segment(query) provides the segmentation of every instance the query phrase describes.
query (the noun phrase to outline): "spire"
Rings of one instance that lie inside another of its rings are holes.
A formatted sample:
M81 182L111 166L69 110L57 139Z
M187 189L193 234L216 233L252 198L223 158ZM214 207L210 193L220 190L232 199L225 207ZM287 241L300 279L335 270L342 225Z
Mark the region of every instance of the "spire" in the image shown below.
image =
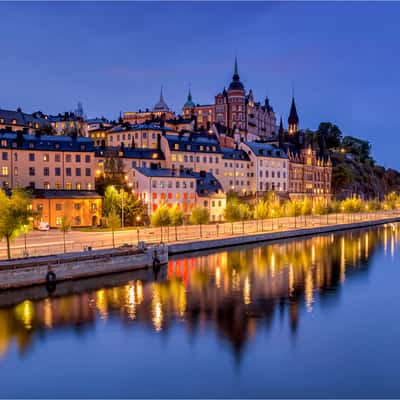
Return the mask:
M165 101L163 97L163 86L161 86L160 97L159 101L158 102L154 107L153 111L169 111L169 108Z
M233 80L235 81L239 81L240 79L238 72L238 67L237 58L235 55L234 71Z
M297 132L298 131L299 119L296 108L295 101L294 97L292 97L292 101L289 115L288 120L288 128L289 134L293 134Z
M231 82L228 90L244 90L244 87L240 80L240 78L238 72L238 68L237 57L235 57L234 69L234 73L232 78L232 82Z
M193 101L190 86L188 92L187 100L184 105L184 109L186 106L186 108L190 108L195 107L195 105Z
M285 139L285 134L283 126L282 115L280 118L280 121L278 133L279 146L281 149L284 145Z

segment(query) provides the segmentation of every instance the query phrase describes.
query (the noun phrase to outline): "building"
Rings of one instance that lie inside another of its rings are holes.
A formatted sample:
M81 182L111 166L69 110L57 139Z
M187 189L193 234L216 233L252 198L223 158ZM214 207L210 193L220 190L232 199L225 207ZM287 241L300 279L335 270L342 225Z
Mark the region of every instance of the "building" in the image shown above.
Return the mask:
M132 125L127 123L121 124L107 131L106 136L106 145L109 147L114 147L118 146L128 148L157 148L161 139L161 136L163 132L175 134L175 130L149 122L147 123Z
M51 124L54 130L56 135L74 135L84 137L88 137L88 126L85 120L80 116L73 112L66 112L62 114L60 113L54 116L52 114L48 117Z
M97 226L101 220L101 215L102 197L93 191L76 190L35 190L32 202L32 209L38 214L34 221L37 225L42 221L49 223L50 227L55 228L60 227L63 217L69 221L72 227L76 227Z
M152 110L147 109L144 111L140 110L136 112L124 112L122 118L123 122L128 123L134 125L138 124L142 124L148 121L152 121L158 118L165 120L168 119L173 119L176 115L169 108L163 97L163 88L161 87L160 97L158 102L155 105Z
M167 168L178 170L181 168L190 169L196 172L205 171L211 173L218 179L220 179L223 153L217 138L214 134L209 134L205 132L199 132L181 131L178 135L164 134L161 138L161 149L165 156L166 164Z
M254 163L250 158L247 152L243 149L221 148L223 153L221 173L219 179L225 192L233 191L242 196L251 195L254 191L255 184L254 181L255 177L253 171Z
M190 169L181 168L177 170L168 168L162 168L152 165L151 169L139 167L134 169L133 176L133 188L141 200L147 205L149 215L156 210L160 205L164 203L170 207L177 205L182 209L187 217L194 207L201 207L209 209L211 221L222 221L224 211L226 204L226 196L218 180L211 174L204 171L196 172Z
M23 131L30 134L37 132L35 131L51 126L47 116L39 112L31 114L24 113L19 107L17 110L10 110L0 109L0 129L4 129L8 131L14 131L12 132Z
M199 127L206 129L213 123L218 123L227 127L230 131L235 132L237 131L244 140L253 140L270 137L276 132L276 117L267 97L263 104L254 100L253 92L251 88L247 94L238 72L238 66L237 61L235 58L234 73L229 87L216 95L214 100L214 104L208 105L195 105L190 90L187 99L182 110L183 117L188 118L195 115Z
M251 187L251 193L256 194L263 194L268 191L279 192L283 193L289 191L289 160L284 150L272 144L259 142L242 142L238 147L246 152L252 163L251 167L254 179L250 179Z
M91 139L82 137L74 138L67 136L39 136L20 133L9 132L0 134L0 184L3 188L26 187L50 190L50 189L59 190L94 190L94 176L95 156L93 143Z

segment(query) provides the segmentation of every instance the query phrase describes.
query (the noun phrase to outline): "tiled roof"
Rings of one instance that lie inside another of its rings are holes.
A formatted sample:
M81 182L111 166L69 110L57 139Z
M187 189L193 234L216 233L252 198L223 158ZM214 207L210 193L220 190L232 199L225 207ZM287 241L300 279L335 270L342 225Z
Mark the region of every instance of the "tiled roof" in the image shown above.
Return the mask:
M222 187L219 181L215 178L213 174L204 171L200 172L196 172L189 169L176 170L164 168L155 168L135 167L139 172L148 177L169 178L177 178L196 179L196 191L199 196L206 196L223 191Z
M4 119L4 124L11 125L13 120L17 120L15 125L28 127L30 122L33 124L38 122L39 126L49 125L48 119L40 118L32 114L28 114L23 112L19 110L13 111L15 110L8 110L0 109L0 119Z
M0 133L0 141L6 140L7 142L6 146L2 145L3 148L13 148L31 150L76 151L94 151L94 147L92 139L85 137L81 137L73 138L69 136L53 136L43 135L37 138L35 135L23 134L19 134L12 132Z
M287 158L287 156L284 150L277 147L271 144L266 143L254 142L244 142L254 153L257 156L271 157L282 158Z
M223 159L239 160L250 161L250 159L248 155L244 150L238 149L225 148L221 148L221 149L223 153Z
M192 133L188 135L165 135L169 146L171 150L180 151L194 152L213 153L221 153L221 149L218 140L214 135Z

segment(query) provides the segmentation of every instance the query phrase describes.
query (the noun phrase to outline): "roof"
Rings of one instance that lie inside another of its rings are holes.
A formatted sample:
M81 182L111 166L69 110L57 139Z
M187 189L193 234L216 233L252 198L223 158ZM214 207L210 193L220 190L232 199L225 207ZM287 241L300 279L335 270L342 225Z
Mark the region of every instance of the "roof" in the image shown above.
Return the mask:
M251 150L256 156L272 157L279 158L288 158L284 150L278 147L271 144L258 142L244 142Z
M122 149L119 147L108 147L108 149L115 150L119 154L123 153L122 157L125 158L146 159L158 161L156 160L165 160L164 154L161 150L157 149L143 148L128 148L126 147Z
M168 142L170 149L176 151L196 152L209 153L221 153L220 145L215 135L213 134L208 134L191 132L190 134L186 135L170 135L166 134L165 136ZM175 145L179 146L177 149Z
M299 118L298 116L296 107L294 98L293 96L292 101L290 111L288 119L288 123L291 124L296 124L296 126L299 122Z
M10 110L0 109L0 119L4 119L4 124L10 125L29 126L29 121L33 124L38 122L39 126L49 125L49 121L34 114L28 114L23 112L19 109L14 111L15 110ZM12 124L12 120L16 120L16 124Z
M144 175L148 177L167 178L181 178L192 179L196 180L196 191L199 196L208 196L212 194L219 193L223 192L222 186L219 181L215 178L213 174L204 171L198 172L194 171L190 169L184 169L176 170L164 168L154 168L136 167L135 169Z
M153 111L170 111L168 106L165 101L163 97L163 87L161 87L160 98L158 102L155 105L153 109Z
M187 100L184 105L184 107L189 108L195 107L195 103L193 102L191 92L189 88L189 90Z
M223 159L240 160L246 161L250 161L250 159L248 155L245 151L241 149L221 148L221 149L223 153Z
M150 123L148 124L144 123L146 124L140 124L128 125L130 124L119 125L109 130L110 133L121 132L148 130L164 131L175 132L173 129L166 127L162 127L158 125Z
M96 191L80 190L55 190L35 189L32 195L36 198L43 198L45 199L58 198L62 199L69 198L79 199L84 198L102 198Z
M4 148L14 148L26 150L72 151L94 151L94 146L92 138L82 137L73 138L70 136L55 136L41 135L39 138L34 135L10 132L0 132L0 141L6 140L8 144L0 146Z
M244 86L240 80L240 78L238 72L237 58L235 56L234 75L233 73L232 81L229 86L228 90L244 90Z

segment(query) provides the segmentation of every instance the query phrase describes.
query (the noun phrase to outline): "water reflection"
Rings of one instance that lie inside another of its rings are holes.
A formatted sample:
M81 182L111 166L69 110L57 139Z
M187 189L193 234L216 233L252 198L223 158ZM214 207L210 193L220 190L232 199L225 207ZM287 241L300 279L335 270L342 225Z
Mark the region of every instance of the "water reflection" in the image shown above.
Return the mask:
M159 272L156 281L150 271L123 275L113 278L108 277L59 285L51 295L46 295L43 287L22 291L4 292L0 294L0 354L3 359L13 343L21 353L25 351L37 337L43 337L50 330L109 323L110 319L119 319L127 323L133 330L138 323L158 333L166 332L172 323L184 323L189 334L197 331L201 328L214 329L217 334L229 342L237 355L242 352L245 344L256 334L259 326L271 324L276 313L282 321L287 315L292 335L298 331L302 311L313 312L314 305L326 295L335 296L346 281L368 270L368 261L380 247L394 257L398 241L397 228L391 225L377 229L323 236L294 241L287 241L260 247L254 246L215 253L178 257L170 261L167 267Z

